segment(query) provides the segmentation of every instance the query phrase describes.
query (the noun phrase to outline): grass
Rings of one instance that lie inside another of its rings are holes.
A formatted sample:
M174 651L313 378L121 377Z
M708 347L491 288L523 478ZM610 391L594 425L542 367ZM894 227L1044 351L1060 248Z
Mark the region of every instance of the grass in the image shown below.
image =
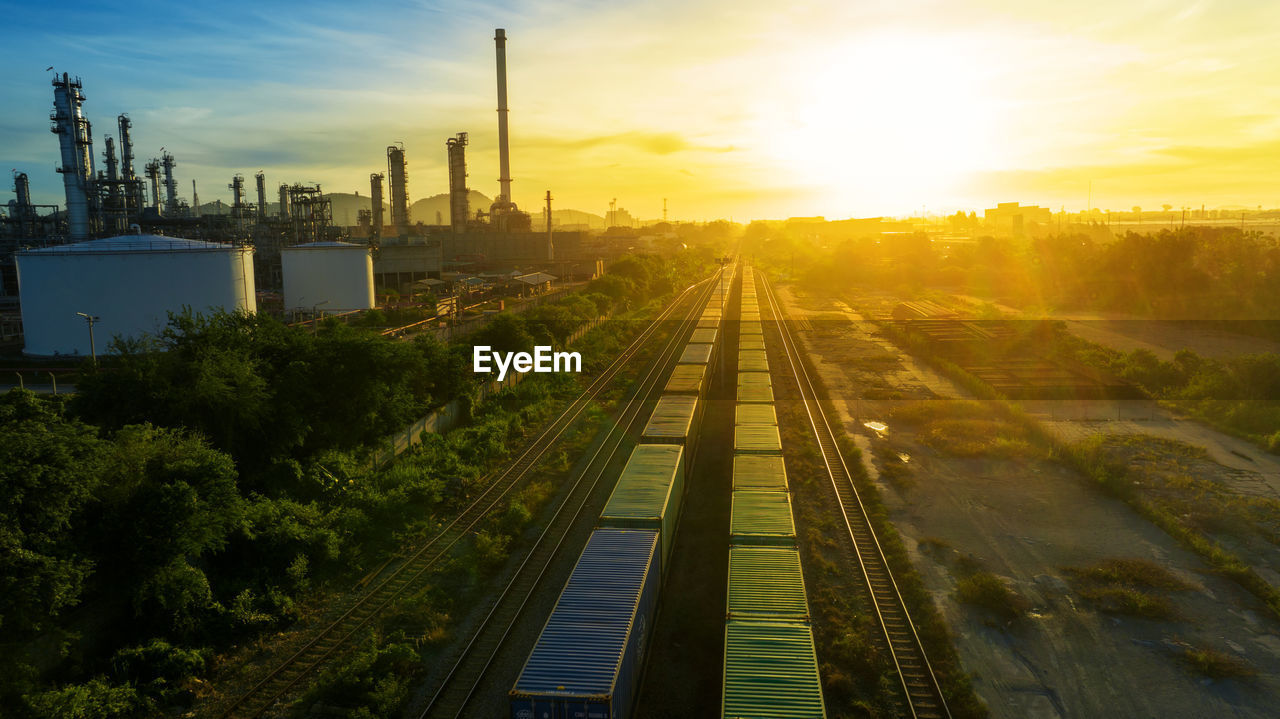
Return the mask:
M1034 445L1031 433L1023 426L1002 417L989 403L948 400L926 400L897 406L890 414L890 420L916 426L923 443L954 456L969 457L1013 457L1040 454Z
M1192 647L1184 647L1178 653L1178 658L1187 669L1197 674L1214 679L1245 678L1255 676L1257 672L1252 666L1240 659L1212 649L1199 649Z
M1068 575L1080 596L1105 613L1159 620L1176 619L1179 615L1172 602L1160 593L1188 590L1191 586L1154 562L1137 559L1110 559L1088 567L1064 567L1063 572Z
M990 572L980 571L961 578L957 581L954 593L956 600L962 603L979 607L1006 621L1011 621L1024 616L1031 604L1022 596L1008 588L1000 578Z

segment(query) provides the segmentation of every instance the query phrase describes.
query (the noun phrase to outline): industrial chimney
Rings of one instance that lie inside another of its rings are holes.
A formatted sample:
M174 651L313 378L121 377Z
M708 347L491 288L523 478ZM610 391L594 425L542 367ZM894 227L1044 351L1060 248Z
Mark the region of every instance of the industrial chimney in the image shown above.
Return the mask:
M447 149L450 195L451 226L455 236L464 234L470 212L469 205L468 189L466 185L466 171L465 148L468 144L468 133L462 132L447 140Z
M289 201L288 184L280 184L278 190L278 201L279 199L278 217L281 222L289 222L291 218L291 210Z
M497 77L500 175L500 193L494 205L496 209L505 210L511 203L511 181L509 163L509 140L505 49L506 41L505 30L499 27L495 32Z
M162 154L162 165L164 170L165 178L164 182L166 191L165 202L165 214L169 216L177 216L179 213L179 201L176 180L173 171L176 164L174 157L168 151Z

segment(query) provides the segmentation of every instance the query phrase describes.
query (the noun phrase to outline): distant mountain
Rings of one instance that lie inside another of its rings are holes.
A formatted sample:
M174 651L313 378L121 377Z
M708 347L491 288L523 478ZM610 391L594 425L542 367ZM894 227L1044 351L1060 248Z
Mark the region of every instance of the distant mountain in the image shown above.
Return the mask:
M411 202L409 214L411 222L415 224L420 222L427 225L447 224L451 222L448 193L442 193ZM477 209L488 210L492 203L492 199L475 190L470 190L468 196L472 217Z

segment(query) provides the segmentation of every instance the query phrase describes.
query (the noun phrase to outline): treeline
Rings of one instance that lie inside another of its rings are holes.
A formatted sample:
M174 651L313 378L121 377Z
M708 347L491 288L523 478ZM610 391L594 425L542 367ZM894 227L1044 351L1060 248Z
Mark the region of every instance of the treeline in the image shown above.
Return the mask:
M15 391L0 397L0 572L0 624L6 650L0 653L0 703L8 717L128 717L157 715L189 708L219 651L296 618L301 597L318 586L367 571L398 546L430 533L476 491L482 474L577 389L571 377L523 383L499 401L471 408L477 377L469 368L471 343L560 343L591 319L657 302L710 270L709 253L690 252L673 261L647 256L623 258L585 291L542 304L519 316L499 315L474 337L449 345L425 335L408 342L385 339L374 331L329 321L313 329L290 328L266 316L176 314L154 337L116 344L96 371L86 367L71 400ZM457 400L471 421L447 435L432 435L391 466L374 470L367 461L370 448L433 408ZM583 359L608 361L630 327L623 321L599 329Z
M1105 232L1062 234L1026 240L980 237L970 241L934 241L924 234L851 238L821 246L785 230L752 223L746 233L748 252L760 255L775 267L822 286L843 288L860 287L910 293L936 289L995 298L1015 306L1111 310L1159 318L1200 319L1274 319L1280 302L1280 242L1274 237L1230 227L1191 226L1148 234L1127 233L1116 238Z

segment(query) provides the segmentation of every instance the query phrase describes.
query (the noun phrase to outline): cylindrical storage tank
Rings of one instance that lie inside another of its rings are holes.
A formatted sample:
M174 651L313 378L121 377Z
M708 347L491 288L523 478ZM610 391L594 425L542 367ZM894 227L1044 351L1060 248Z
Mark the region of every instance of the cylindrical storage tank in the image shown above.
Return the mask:
M199 313L217 309L256 312L252 248L153 235L129 235L17 252L16 257L25 341L24 354L39 356L90 354L90 341L88 324L77 312L95 316L94 335L97 353L104 354L113 336L136 337L144 333L156 333L167 324L169 312L181 312L185 306Z
M374 307L373 263L369 248L362 245L340 242L314 242L281 249L284 300L286 308L311 308L323 303L325 312L370 309Z

